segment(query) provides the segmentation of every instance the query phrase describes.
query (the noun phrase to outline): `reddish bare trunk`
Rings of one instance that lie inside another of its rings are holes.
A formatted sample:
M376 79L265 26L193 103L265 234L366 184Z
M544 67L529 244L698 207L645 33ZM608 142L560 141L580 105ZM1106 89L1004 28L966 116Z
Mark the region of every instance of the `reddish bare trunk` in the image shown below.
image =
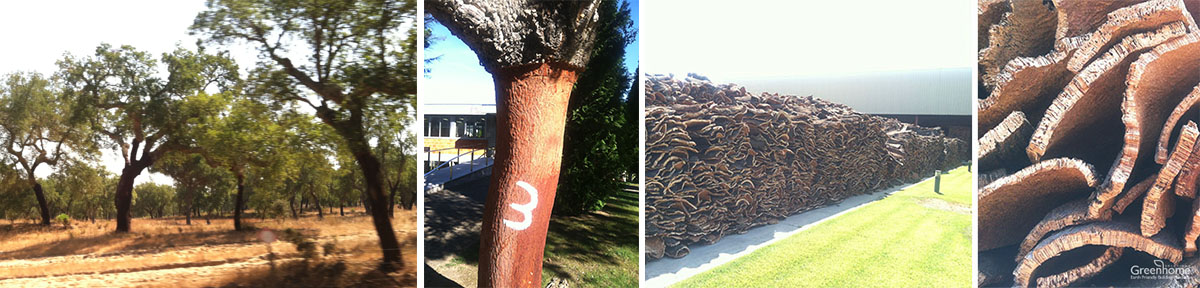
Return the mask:
M499 69L493 76L497 89L498 113L497 138L495 170L486 200L481 236L480 259L478 279L480 287L536 287L541 285L543 252L560 170L564 132L569 96L578 75L567 66L559 64L532 64Z

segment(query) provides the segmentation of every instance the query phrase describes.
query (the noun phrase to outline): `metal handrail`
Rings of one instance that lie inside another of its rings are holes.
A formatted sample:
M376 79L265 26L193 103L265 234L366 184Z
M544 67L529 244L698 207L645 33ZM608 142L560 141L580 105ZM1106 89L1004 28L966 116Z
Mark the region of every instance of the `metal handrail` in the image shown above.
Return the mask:
M424 174L426 178L433 173L445 167L449 167L451 163L465 155L471 155L470 165L473 166L469 169L473 171L474 161L477 158L474 158L475 152L481 150L485 150L484 158L492 158L494 147L490 147L486 148L478 148L472 149L465 153L461 153L450 159L440 164ZM460 150L463 148L445 148L441 149L426 151L427 155L426 160L430 160L429 154L433 152L453 149ZM453 178L453 167L451 170L450 178ZM441 155L439 152L439 162L441 162ZM491 164L489 163L484 165Z

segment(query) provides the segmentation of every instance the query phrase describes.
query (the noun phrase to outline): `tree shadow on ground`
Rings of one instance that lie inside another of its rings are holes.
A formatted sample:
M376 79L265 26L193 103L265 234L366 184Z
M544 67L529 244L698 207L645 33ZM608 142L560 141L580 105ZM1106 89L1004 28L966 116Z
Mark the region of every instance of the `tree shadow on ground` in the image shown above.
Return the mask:
M568 267L556 264L568 259L582 263L617 266L624 263L610 251L622 247L634 251L636 256L638 241L637 233L638 201L636 193L621 192L610 196L605 206L601 211L575 216L552 217L548 234L545 254L547 258L543 268L569 280L578 280L571 277L584 271L567 271Z
M356 269L342 260L329 260L325 261L316 260L312 261L298 261L282 262L271 268L244 272L228 280L227 284L219 287L416 287L416 269L411 263L396 271L390 271L379 267L364 269Z
M459 254L460 250L478 250L480 227L483 210L483 201L465 195L485 194L489 184L489 179L481 178L458 185L449 187L442 191L427 193L425 197L425 255L427 259L440 259Z
M0 253L0 260L61 256L91 253L103 249L118 253L129 254L128 250L142 250L146 253L152 253L159 249L192 246L229 244L257 241L253 231L205 231L155 235L136 233L137 232L125 233L111 232L101 235L83 236L42 243L7 252Z

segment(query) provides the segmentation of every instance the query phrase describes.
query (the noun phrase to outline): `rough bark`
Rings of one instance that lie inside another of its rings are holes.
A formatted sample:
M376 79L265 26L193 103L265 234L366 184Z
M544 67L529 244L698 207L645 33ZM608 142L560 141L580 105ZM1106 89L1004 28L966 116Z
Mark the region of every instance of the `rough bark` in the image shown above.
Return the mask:
M540 286L543 252L559 177L568 99L577 75L567 64L549 63L504 68L493 74L497 89L498 112L496 157L494 171L486 201L481 235L479 283L481 287L523 287Z
M1015 233L1011 231L1029 231L1036 226L1042 216L1070 200L1085 196L1096 184L1097 180L1092 166L1076 159L1059 158L1044 161L993 182L979 191L979 208L978 215L979 235L978 245L980 250L987 250L1019 243L1023 240L1024 233Z
M118 183L115 198L117 214L116 218L117 222L116 232L129 232L131 228L131 211L130 211L135 178L149 165L147 164L139 164L135 163L130 165L126 165L122 170Z
M51 225L51 218L50 214L47 200L44 193L43 188L39 182L35 180L31 180L32 184L32 189L36 197L39 207L40 214L42 219L41 224L47 226ZM37 179L32 177L29 179Z
M582 69L590 58L599 20L599 0L570 1L502 0L425 0L425 10L468 45L479 57L485 69L494 75L502 69L540 63L554 63L567 66L574 70Z
M388 213L386 197L383 190L383 175L382 167L378 159L370 151L370 147L364 138L358 137L348 137L350 149L363 173L366 186L366 202L372 216L373 223L380 240L380 246L383 253L383 262L397 266L392 268L403 267L400 245Z
M235 230L240 231L244 228L241 221L241 216L244 205L244 175L241 173L235 173L236 181L236 187L235 204L233 216Z

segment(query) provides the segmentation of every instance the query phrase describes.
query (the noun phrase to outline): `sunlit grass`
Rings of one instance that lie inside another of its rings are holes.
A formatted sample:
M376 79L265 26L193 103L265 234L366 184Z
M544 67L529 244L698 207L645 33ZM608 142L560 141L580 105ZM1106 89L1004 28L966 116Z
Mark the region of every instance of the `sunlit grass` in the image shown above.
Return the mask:
M964 166L942 176L941 196L933 192L933 180L926 181L801 232L721 266L678 283L678 287L963 287L971 285L971 215L926 206L919 203L938 199L958 205L969 206L972 198L971 175Z

